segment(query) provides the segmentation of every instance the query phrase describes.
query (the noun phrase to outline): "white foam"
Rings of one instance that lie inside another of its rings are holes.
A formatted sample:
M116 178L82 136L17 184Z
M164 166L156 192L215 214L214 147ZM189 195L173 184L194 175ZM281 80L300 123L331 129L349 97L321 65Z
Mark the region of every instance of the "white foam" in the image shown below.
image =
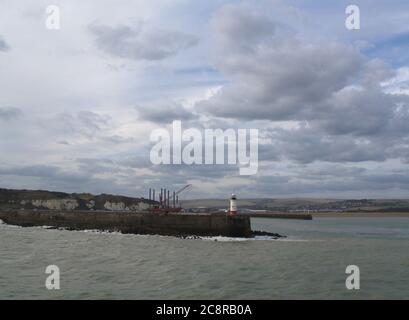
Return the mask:
M199 240L219 242L234 242L257 241L269 241L292 242L306 242L311 240L290 238L282 237L284 238L279 238L272 236L257 236L250 238L235 237L217 236L186 236L179 239L195 240ZM86 233L98 235L124 235L123 233L115 231L113 232L104 230L92 229L87 229L85 230L70 230L70 231ZM149 237L153 236L157 237L161 237L165 238L170 236L158 235L136 234L127 234L128 236ZM56 228L52 226L42 225L44 226L37 226L32 228L45 229L68 230L62 227ZM0 218L0 223L14 228L22 228L21 226L9 225L5 223Z
M113 231L115 232L101 230L93 229L89 229L85 230L74 230L77 231L87 233L96 234L113 235L122 235L122 233Z
M45 226L37 226L32 228L47 229L52 229L62 231L78 232L85 233L95 234L114 235L122 235L122 233L118 232L114 232L103 230L94 229L78 230L69 230L68 228L62 227L56 227L44 225Z
M281 239L277 239L277 241L284 242L310 242L311 240L302 239L290 238L279 238Z
M0 219L0 225L3 225L8 228L23 228L23 227L15 225L5 223L5 222Z
M228 242L234 242L253 241L273 241L279 240L275 237L269 236L256 236L252 238L231 237L229 237L219 236L216 236L212 237L193 237L191 238L187 237L187 239L196 239L209 241Z

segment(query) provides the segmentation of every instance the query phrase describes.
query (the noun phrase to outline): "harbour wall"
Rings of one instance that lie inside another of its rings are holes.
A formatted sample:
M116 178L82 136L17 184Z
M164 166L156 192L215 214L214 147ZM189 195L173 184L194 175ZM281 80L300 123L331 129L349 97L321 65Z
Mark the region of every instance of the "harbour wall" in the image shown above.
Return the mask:
M268 212L265 212L261 213L240 213L241 216L246 216L254 218L264 218L281 219L285 219L306 220L312 220L313 216L310 214L287 213Z
M252 237L250 217L242 216L228 216L224 214L193 214L134 212L136 213L126 212L86 211L73 211L69 212L53 211L24 211L0 212L0 217L5 223L24 227L41 226L48 226L58 228L65 228L71 230L100 230L133 234L153 234L175 236L187 236L191 235L204 236Z

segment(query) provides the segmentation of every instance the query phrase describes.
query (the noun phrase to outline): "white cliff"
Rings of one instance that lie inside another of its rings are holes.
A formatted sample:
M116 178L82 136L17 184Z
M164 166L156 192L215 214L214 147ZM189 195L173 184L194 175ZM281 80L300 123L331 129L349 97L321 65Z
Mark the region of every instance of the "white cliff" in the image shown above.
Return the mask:
M44 208L52 210L75 210L79 205L77 201L78 200L70 199L52 199L48 200L32 200L31 203L34 207L40 208Z

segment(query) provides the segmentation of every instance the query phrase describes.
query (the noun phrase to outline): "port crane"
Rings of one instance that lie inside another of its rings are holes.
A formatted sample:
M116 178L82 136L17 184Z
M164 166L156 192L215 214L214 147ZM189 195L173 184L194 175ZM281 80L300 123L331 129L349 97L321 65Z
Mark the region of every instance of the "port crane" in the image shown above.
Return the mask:
M192 186L192 184L187 184L187 185L177 191L176 191L175 195L177 196L182 192L186 190L191 188Z
M186 185L177 191L176 191L175 195L176 199L176 205L181 208L181 206L179 206L179 194L190 189L192 186L192 184L188 184Z
M172 195L168 189L161 188L159 195L159 206L149 208L149 211L156 212L180 212L182 209L179 203L179 194L191 188L193 184L188 184L176 191L172 191ZM155 189L149 189L149 200L155 201ZM170 201L172 196L172 206ZM153 193L153 199L151 198Z

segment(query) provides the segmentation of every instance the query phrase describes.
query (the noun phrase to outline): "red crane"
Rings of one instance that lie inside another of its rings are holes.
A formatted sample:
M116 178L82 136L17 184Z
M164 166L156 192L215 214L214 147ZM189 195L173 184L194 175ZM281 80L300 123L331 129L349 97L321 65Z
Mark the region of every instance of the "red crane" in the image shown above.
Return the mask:
M192 186L192 184L189 184L185 186L184 187L177 191L176 191L175 195L177 195L186 190L187 189L191 188Z
M192 184L188 184L183 187L177 191L172 193L174 194L171 196L175 198L173 198L174 207L170 207L170 205L166 207L158 207L150 208L149 211L154 212L179 212L183 209L179 206L179 202L178 195L184 191L192 187ZM161 199L161 203L166 203L164 204L170 203L170 199L169 199L171 195L170 195L168 191L169 196L168 198L165 192L164 197L165 198Z

